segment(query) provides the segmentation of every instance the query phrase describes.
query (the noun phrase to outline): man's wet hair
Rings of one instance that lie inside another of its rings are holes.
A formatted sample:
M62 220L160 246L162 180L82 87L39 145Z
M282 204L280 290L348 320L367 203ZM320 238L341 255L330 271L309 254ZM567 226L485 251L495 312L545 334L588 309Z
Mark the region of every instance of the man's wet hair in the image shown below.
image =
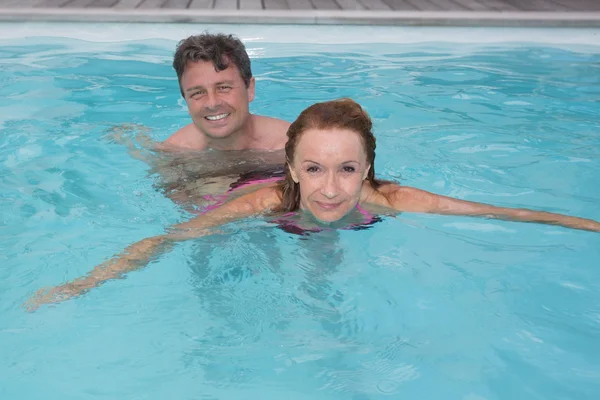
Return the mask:
M251 66L251 62L244 45L236 36L223 34L211 34L206 32L199 35L194 35L182 40L178 43L173 62L173 67L176 71L180 88L181 94L185 97L181 82L183 73L188 62L209 61L214 65L215 71L219 72L224 70L232 64L237 67L244 82L247 88L249 85L252 77Z

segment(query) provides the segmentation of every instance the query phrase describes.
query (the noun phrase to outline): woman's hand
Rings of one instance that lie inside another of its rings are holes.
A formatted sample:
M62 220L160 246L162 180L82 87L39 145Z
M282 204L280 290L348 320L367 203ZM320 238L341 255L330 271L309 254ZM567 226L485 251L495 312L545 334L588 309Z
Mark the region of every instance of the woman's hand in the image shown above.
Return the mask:
M100 285L108 280L123 278L127 272L138 269L147 264L150 258L167 250L171 247L172 241L167 235L154 237L145 239L130 246L122 253L113 259L101 264L96 267L86 275L61 285L55 287L45 288L37 291L24 305L28 312L32 312L36 310L43 304L53 304L62 302L86 293L89 290Z
M59 286L43 288L37 291L24 305L24 306L28 312L32 312L38 309L41 305L59 303L80 295L88 290L78 285L74 282L71 283L67 283Z

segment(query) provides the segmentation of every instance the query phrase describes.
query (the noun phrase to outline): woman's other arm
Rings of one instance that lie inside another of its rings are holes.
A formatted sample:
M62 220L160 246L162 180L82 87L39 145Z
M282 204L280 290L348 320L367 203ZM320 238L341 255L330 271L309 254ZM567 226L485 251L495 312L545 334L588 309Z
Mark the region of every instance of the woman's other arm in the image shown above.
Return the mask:
M564 226L569 228L600 232L600 223L591 219L587 219L548 212L517 208L498 207L482 203L461 200L436 194L410 187L394 185L387 196L392 207L397 211L431 213L439 214L473 216L513 221L530 222Z
M84 276L56 287L42 289L36 292L26 304L27 309L34 312L41 304L62 302L72 297L78 296L110 279L123 278L126 273L140 268L170 249L176 242L213 234L215 228L225 224L263 213L278 204L278 198L273 187L266 187L232 200L219 207L197 217L187 222L171 227L166 234L144 239L129 246L121 253L109 260L97 266Z

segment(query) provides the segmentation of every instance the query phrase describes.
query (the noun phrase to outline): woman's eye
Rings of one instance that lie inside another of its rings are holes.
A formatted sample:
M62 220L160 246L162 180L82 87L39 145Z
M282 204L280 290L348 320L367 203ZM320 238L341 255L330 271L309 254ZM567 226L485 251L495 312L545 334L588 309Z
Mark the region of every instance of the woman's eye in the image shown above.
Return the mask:
M356 168L351 166L345 166L344 168L343 166L343 171L348 173L352 173L356 171Z
M315 173L319 171L319 168L315 166L311 166L306 169L306 171L309 173Z

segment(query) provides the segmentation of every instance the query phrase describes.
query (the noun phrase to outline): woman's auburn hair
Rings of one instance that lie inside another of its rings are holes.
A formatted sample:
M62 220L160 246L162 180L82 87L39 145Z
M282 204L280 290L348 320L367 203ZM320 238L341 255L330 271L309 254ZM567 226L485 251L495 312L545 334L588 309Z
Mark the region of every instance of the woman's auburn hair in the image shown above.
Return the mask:
M344 98L335 100L313 104L300 113L298 117L290 126L287 132L288 139L285 148L286 159L285 172L285 178L277 185L281 198L281 205L279 211L286 212L298 211L300 204L300 191L299 184L292 179L290 165L293 161L297 145L303 133L312 129L323 130L340 129L352 131L358 133L362 141L368 163L370 167L366 178L375 190L383 183L375 178L374 164L375 158L376 140L372 132L372 122L367 112L356 102L348 98Z

